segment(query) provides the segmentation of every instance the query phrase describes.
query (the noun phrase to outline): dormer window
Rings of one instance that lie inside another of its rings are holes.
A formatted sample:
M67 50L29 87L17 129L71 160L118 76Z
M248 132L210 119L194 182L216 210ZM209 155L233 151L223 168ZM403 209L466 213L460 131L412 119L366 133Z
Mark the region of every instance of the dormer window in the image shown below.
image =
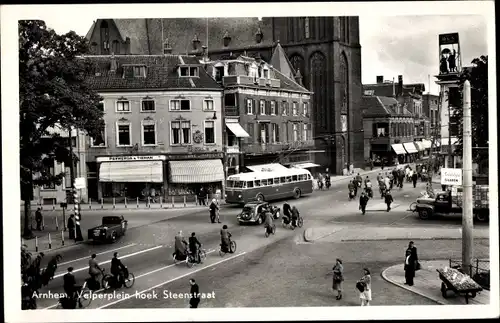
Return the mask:
M146 66L144 65L124 65L123 68L123 73L124 73L123 77L126 78L142 77L146 77Z
M134 74L134 77L145 77L146 75L146 67L144 66L134 66L133 70Z
M269 79L270 75L269 74L269 70L265 68L263 71L263 76L265 79Z
M179 68L179 72L181 77L198 77L199 75L199 71L198 67L188 66L183 66Z

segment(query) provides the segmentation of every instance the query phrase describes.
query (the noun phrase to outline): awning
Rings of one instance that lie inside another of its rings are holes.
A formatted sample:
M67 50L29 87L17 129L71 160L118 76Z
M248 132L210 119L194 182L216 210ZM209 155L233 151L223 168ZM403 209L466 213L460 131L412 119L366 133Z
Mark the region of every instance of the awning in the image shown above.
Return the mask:
M237 137L250 137L250 136L242 127L239 123L235 122L226 122L226 125L229 130Z
M406 152L403 146L403 144L391 144L392 148L397 155L402 155L406 154Z
M269 164L266 164L250 166L245 166L252 171L256 172L271 171L284 171L288 170L288 168L278 163L273 163Z
M307 162L309 163L305 163L297 164L292 165L292 167L304 169L309 168L319 167L320 165L313 163Z
M418 141L414 142L414 143L418 151L424 151L425 149L423 142L419 141Z
M425 140L422 141L424 148L424 149L428 149L431 148L432 144L432 141L428 140L423 139Z
M441 145L444 146L448 146L449 142L449 138L442 138L441 141ZM455 145L458 141L458 138L454 137L452 137L451 140L451 145Z
M193 160L171 161L169 162L170 170L170 183L208 183L224 181L224 173L222 161L219 159L210 159L206 160Z
M146 182L163 183L163 161L118 161L116 162L101 162L99 170L99 182Z
M407 142L409 143L404 143L403 145L407 152L411 154L412 153L418 153L418 151L414 143L412 142Z

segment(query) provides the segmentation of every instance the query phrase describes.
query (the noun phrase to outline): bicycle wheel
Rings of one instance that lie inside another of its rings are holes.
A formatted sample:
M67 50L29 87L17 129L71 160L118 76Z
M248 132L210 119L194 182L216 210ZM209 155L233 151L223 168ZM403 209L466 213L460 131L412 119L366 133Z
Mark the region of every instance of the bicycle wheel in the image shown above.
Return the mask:
M192 256L187 256L186 261L186 263L188 268L192 268L194 264L194 260Z
M410 204L409 209L410 211L415 212L416 210L417 203L415 202L414 202Z
M124 279L124 285L126 288L130 288L134 285L135 281L135 275L133 273L129 272L128 275L128 277Z
M300 229L303 225L303 219L301 216L298 220L298 223L297 224Z
M111 284L112 276L109 274L105 274L102 279L101 284L102 288L105 290L111 288Z
M86 288L85 288L81 290L81 295L79 296L81 304L82 304L82 308L85 308L89 306L92 301L92 293L90 289ZM78 304L77 305L78 307Z
M266 238L269 237L269 233L266 228L265 236Z
M274 235L276 231L276 227L273 223L272 230L272 234Z
M236 251L237 245L235 241L231 241L230 246L230 251L233 253Z
M220 245L219 254L222 258L225 254L225 253L222 248L222 245Z
M206 258L206 251L202 249L200 250L199 251L199 259L200 263L203 263Z

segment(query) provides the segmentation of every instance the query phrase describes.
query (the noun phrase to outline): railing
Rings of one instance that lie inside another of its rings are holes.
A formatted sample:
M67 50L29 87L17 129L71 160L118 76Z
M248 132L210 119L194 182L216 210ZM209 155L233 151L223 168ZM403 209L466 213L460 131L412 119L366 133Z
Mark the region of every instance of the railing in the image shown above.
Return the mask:
M484 260L476 259L474 263L470 265L469 271L471 275L471 278L484 288L488 290L490 289L490 260ZM462 260L457 260L449 259L449 267L457 269L463 273L462 264Z
M239 116L239 110L237 106L228 106L226 105L224 109L226 117L227 116Z
M233 75L229 75L231 76L224 76L223 79L223 84L224 86L237 84L254 85L255 83L255 78L253 77L243 75L239 76Z

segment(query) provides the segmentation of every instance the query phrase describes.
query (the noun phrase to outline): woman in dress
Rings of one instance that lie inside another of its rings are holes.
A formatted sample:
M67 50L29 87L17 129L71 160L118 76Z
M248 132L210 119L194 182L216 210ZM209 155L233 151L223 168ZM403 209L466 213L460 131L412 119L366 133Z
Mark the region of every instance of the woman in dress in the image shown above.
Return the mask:
M370 301L372 300L371 289L371 279L370 272L368 268L364 268L364 275L358 282L362 283L364 285L364 289L360 294L361 306L370 306Z
M341 259L337 258L335 266L333 268L333 279L332 290L337 291L337 295L336 299L339 300L342 298L342 281L344 280L343 271L343 267Z

